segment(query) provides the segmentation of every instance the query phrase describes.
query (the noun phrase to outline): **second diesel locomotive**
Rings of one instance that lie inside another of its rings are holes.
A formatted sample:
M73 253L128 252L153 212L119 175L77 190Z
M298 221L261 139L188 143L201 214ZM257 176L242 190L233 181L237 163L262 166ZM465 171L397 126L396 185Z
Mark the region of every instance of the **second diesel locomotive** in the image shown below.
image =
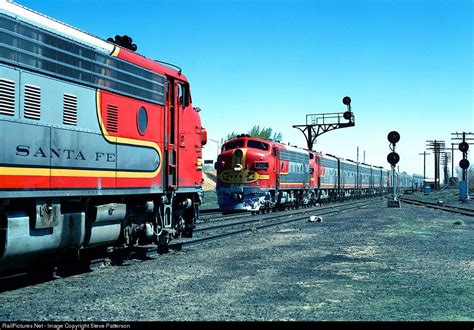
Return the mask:
M217 195L220 208L223 212L240 211L250 211L254 212L265 211L277 207L282 208L295 207L333 200L371 195L382 194L392 185L392 177L390 172L379 167L358 163L331 155L298 148L246 135L241 135L224 143L215 165L217 172ZM419 176L412 177L405 173L401 173L396 176L395 183L398 187L409 188L414 187L421 188L421 180Z

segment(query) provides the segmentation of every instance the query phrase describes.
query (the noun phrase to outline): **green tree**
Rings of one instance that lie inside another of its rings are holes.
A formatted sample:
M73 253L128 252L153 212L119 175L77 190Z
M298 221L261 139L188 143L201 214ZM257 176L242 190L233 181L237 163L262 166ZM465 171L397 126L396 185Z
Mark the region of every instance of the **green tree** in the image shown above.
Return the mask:
M270 127L266 128L266 127L259 128L261 127L259 125L255 125L248 131L247 135L248 134L251 136L258 137L264 139L271 139L275 141L281 141L283 135L279 132L273 132L273 129ZM232 132L226 135L224 142L234 138L238 136L239 134L233 131Z
M226 135L225 139L222 140L224 141L221 141L221 144L226 141L230 140L238 136L239 134L233 131L232 132Z

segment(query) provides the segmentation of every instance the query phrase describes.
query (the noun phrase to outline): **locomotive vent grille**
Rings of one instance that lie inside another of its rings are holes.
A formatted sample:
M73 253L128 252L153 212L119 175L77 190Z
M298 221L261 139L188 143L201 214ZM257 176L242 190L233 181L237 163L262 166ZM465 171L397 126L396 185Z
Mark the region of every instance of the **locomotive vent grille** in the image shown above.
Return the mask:
M15 105L15 81L0 78L0 114L13 116L15 111L14 107Z
M40 87L31 85L25 84L24 108L24 117L27 118L38 120L40 119L41 91Z
M77 96L70 94L65 93L63 97L63 124L70 125L77 125Z
M106 128L108 132L118 132L118 108L117 106L108 104L107 107L107 113Z

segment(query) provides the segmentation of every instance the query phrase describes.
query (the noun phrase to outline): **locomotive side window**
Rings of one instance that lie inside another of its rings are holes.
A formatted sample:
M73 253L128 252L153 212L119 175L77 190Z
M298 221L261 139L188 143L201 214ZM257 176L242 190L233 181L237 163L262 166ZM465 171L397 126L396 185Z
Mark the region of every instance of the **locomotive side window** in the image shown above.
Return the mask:
M0 15L0 25L3 29L0 44L2 48L2 59L14 65L62 77L88 86L97 87L160 104L164 104L164 76L120 59L99 52L93 49L47 31L41 30L27 23L21 22L4 15Z
M144 107L140 107L138 110L137 115L137 126L139 134L143 136L144 135L147 128L148 122L148 117L146 109Z
M252 140L248 140L247 145L247 147L252 148L263 150L267 150L269 149L269 145L265 143L258 141Z

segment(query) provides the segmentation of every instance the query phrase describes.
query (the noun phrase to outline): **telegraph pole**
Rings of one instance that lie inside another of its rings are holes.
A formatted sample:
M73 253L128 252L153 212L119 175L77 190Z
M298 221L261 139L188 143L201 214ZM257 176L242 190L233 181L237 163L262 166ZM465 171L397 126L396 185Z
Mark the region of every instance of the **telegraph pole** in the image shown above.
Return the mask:
M451 159L451 155L447 152L443 152L441 155L441 162L443 167L444 179L444 183L445 185L448 184L449 175L448 174L448 164Z
M453 183L455 182L454 179L454 147L455 143L451 143L451 165L452 169L451 176L453 179Z
M425 150L423 153L419 153L419 155L423 155L424 157L424 162L423 169L424 167L423 174L424 172L423 177L423 188L425 183L426 177L426 155L430 155L430 153L427 153Z
M445 142L441 140L427 140L427 148L434 151L434 161L435 183L435 190L439 190L440 188L440 152L445 150Z

